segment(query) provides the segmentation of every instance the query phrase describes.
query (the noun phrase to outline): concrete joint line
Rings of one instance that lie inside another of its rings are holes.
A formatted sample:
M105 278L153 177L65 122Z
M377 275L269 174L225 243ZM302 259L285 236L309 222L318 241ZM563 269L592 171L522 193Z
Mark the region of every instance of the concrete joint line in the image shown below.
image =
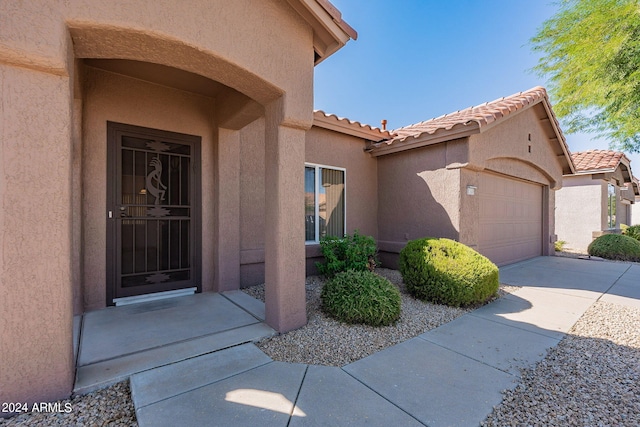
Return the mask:
M214 335L225 332L229 332L240 329L244 327L254 325L261 322L257 322L239 326L207 334L169 343L162 344L157 346L131 352L115 356L108 359L99 360L82 366L82 367L89 366L100 363L108 362L114 360L124 357L135 355L168 347L173 347L182 345L189 342L195 341ZM241 345L246 343L237 343L211 351L206 351L200 354L188 357L151 368L152 369L163 366L166 366L196 357L220 351Z
M219 295L220 295L239 308L250 315L259 322L264 322L264 320L257 317L254 314L247 310L242 306L237 303L222 293L219 293Z
M372 388L367 384L363 382L358 378L346 371L342 368L338 368L358 382L378 396L386 401L390 404L398 409L420 424L424 426L429 427L427 425L405 410L401 407L397 405L378 392Z
M626 270L622 273L620 275L611 285L608 289L603 292L596 300L594 303L600 301L601 298L605 295L609 293L609 292L618 282L631 268L634 264L630 264Z
M304 373L293 403L287 424L287 427L289 427L290 424L294 414L301 391L304 384L309 367L309 365L306 365Z
M515 268L519 268L520 266L529 264L534 262L537 258L531 258L533 259L516 262L516 263L501 267L500 268L499 270L510 270Z
M465 354L451 349L440 344L419 336L415 337L422 340L426 342L437 346L452 353L457 354L466 358L473 361L477 362L490 368L507 374L515 378L519 378L519 377L509 372L488 364L481 360L476 359Z
M216 383L230 379L243 374L265 366L274 362L273 360L262 364L249 369L245 371L239 372L234 374L217 380L182 392L162 399L147 405L139 406L139 407L134 404L136 412L139 409L152 406L157 404L177 397L209 386ZM179 361L174 363L180 363Z
M77 372L79 367L78 362L80 359L82 348L81 344L82 342L82 338L84 326L84 321L85 317L83 313L80 317L80 322L77 340L77 352L74 359L74 375L73 384L75 385L77 378Z

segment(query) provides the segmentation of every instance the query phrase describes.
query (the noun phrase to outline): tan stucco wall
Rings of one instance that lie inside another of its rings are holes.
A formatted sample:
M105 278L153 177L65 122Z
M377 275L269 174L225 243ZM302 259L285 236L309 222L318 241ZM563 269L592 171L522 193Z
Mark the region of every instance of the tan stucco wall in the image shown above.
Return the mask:
M601 180L593 180L589 177L578 176L574 177L564 177L563 188L556 193L556 229L558 240L565 241L568 248L585 251L592 240L592 233L602 229L602 213L603 209L602 192L603 186Z
M383 265L395 267L396 259L392 256L388 257L385 252L398 253L408 240L424 237L444 237L458 240L460 227L460 169L447 169L446 165L466 163L466 140L453 141L378 157L378 237Z
M622 200L627 195L624 178L620 165L613 174L611 179L608 182L612 183L615 187L616 197L616 229L620 229L620 225L631 225L630 210L628 208L630 200ZM608 209L604 214L608 216Z
M73 0L65 2L52 2L45 0L34 0L17 6L10 2L0 3L0 15L9 16L0 27L0 59L12 63L24 63L44 68L65 70L67 60L68 26L74 30L76 52L80 57L112 58L125 58L160 63L204 75L242 92L264 104L276 99L283 93L290 95L285 98L286 121L308 126L311 120L313 65L312 30L284 0L257 2L250 0L203 0L191 2L188 6L150 0L135 2L124 1L106 2L99 0Z
M264 178L265 174L265 146L264 142L265 126L265 119L258 119L241 130L240 161L241 168L240 177L240 281L242 286L248 286L264 282L264 270L265 220L264 216L265 204Z
M625 225L631 225L630 222L630 204L619 202L617 212L617 219L619 226L624 224Z
M562 152L557 142L550 139L552 135L548 123L540 119L547 116L541 103L531 108L511 115L508 119L467 138L378 157L379 204L378 213L380 245L388 264L395 265L396 258L392 254L397 253L408 240L428 236L453 238L477 249L479 238L477 221L480 207L478 197L466 195L466 186L475 186L479 192L479 174L489 171L541 184L543 188L543 254L553 254L553 242L555 238L555 193L553 189L561 187L563 164L557 153Z
M480 210L480 202L479 191L482 191L480 183L480 172L473 170L464 168L460 170L460 192L461 196L460 201L460 212L465 212L465 216L461 216L460 227L460 233L459 240L477 251L478 249L480 234L478 225L478 221ZM476 195L467 195L467 186L475 187Z
M0 402L33 402L58 398L70 391L73 377L71 257L71 225L72 103L70 97L70 78L0 64L0 212L0 339ZM2 19L3 26L12 20Z
M524 111L510 115L508 119L484 132L470 137L469 152L469 157L471 164L510 176L515 176L530 181L559 188L562 186L562 165L556 154L558 142L549 140L547 132L540 119L542 103Z
M85 96L83 116L83 181L84 185L83 224L84 304L86 310L101 308L108 304L106 300L106 211L107 147L106 122L110 121L194 135L202 137L202 227L203 291L213 290L214 224L215 201L214 187L214 154L216 139L214 112L215 101L211 98L149 83L90 67L85 68Z
M558 240L566 241L568 247L585 251L594 238L601 232L609 229L608 218L608 183L615 185L616 205L616 224L614 229L619 229L622 224L631 225L633 221L632 215L633 205L629 205L627 201L621 199L622 190L619 184L624 185L624 179L621 169L617 168L613 173L608 173L565 176L563 180L563 188L557 192L557 203L556 216Z
M364 151L365 143L363 139L313 126L305 135L305 162L315 164L346 169L346 211L347 234L357 229L360 233L377 237L377 218L374 212L378 204L377 181L377 161ZM264 120L260 119L245 127L241 132L241 172L240 176L241 196L241 282L244 287L264 281L264 211L265 197L262 182L264 175ZM318 260L319 250L318 245L306 245L306 274L315 274L314 262Z
M73 129L72 136L72 177L71 181L72 195L72 205L70 210L72 215L72 245L71 260L72 276L73 298L73 313L78 314L84 312L84 301L82 281L83 264L82 247L82 201L83 197L82 192L83 187L82 182L83 178L82 173L82 116L83 94L82 86L84 68L81 60L74 60L73 87L73 112L72 125Z

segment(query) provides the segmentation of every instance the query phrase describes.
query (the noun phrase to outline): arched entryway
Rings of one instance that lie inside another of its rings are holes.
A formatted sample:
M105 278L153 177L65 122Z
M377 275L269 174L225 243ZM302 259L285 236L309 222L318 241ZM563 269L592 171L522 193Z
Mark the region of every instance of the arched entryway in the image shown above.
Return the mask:
M75 109L80 170L77 182L82 197L76 208L83 213L77 216L75 229L79 230L76 295L75 312L111 306L115 299L139 293L162 291L172 266L159 273L154 271L153 240L144 226L136 227L132 239L146 242L146 246L130 242L129 252L138 255L126 277L139 276L129 290L123 289L122 240L123 221L145 221L149 218L125 218L136 209L157 213L152 206L132 205L122 200L107 200L108 182L116 182L113 188L122 189L122 160L115 155L115 164L108 163L108 122L149 130L150 134L188 135L200 139L201 155L195 165L201 185L197 197L201 214L201 227L195 231L189 250L200 250L196 257L199 271L191 272L195 282L181 280L185 287L205 291L220 291L239 288L239 177L238 173L240 130L261 116L265 121L264 162L275 166L265 168L264 186L266 195L265 262L267 288L267 321L279 330L300 326L305 323L304 292L292 277L304 275L304 251L300 248L300 261L288 254L297 253L297 242L283 241L280 235L291 232L291 222L287 217L295 215L293 194L303 191L295 176L303 174L294 165L304 163L304 134L307 124L304 120L292 119L291 110L295 104L284 100L282 90L251 72L215 54L160 35L124 28L100 27L70 24L76 59ZM156 170L167 172L166 164L156 169L146 153L138 193L150 191L148 177L157 188L167 184L152 177Z

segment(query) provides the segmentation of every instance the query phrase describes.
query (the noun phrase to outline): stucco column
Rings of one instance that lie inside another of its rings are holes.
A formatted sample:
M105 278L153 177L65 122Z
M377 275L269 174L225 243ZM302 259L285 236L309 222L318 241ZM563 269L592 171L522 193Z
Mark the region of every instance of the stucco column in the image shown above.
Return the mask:
M57 74L31 69L0 65L0 196L0 402L39 402L68 397L71 392L73 379L71 239L72 209L71 193L72 105L69 77L63 70L55 70Z
M266 109L265 162L265 270L266 292L266 322L281 333L303 326L306 322L305 281L304 208L304 181L305 129L285 124L282 102L273 102Z
M215 268L215 290L219 292L238 289L240 285L240 132L238 131L220 128L218 133L217 162L217 213L217 232L218 238L216 263Z

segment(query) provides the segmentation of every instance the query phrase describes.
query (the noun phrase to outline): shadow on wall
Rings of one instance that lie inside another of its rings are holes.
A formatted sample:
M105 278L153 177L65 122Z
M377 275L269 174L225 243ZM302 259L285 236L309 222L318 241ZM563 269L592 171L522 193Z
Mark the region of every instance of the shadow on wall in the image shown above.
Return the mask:
M396 188L395 194L391 194L386 211L387 224L385 226L387 232L381 233L381 240L386 242L380 246L380 259L384 267L399 269L398 258L401 250L409 240L426 237L435 237L459 240L459 232L454 224L459 222L459 203L460 193L458 176L452 176L458 172L439 169L435 171L424 171L415 174L422 180L411 179L411 183L401 190Z
M428 214L426 230L429 235L420 237L441 237L455 240L459 240L459 231L454 224L459 222L460 188L458 184L459 180L457 177L454 183L451 175L452 171L444 170L440 169L435 171L424 171L417 174L426 184L420 197L426 205Z

